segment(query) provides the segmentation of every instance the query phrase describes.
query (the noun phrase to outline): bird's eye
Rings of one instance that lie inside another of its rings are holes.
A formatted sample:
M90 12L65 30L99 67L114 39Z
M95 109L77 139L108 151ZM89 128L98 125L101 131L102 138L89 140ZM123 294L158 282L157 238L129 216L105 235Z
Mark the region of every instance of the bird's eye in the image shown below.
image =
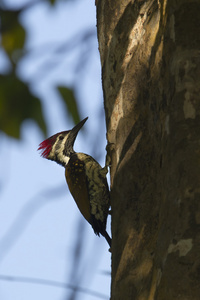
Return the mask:
M64 139L64 137L63 136L59 136L59 139L60 141Z

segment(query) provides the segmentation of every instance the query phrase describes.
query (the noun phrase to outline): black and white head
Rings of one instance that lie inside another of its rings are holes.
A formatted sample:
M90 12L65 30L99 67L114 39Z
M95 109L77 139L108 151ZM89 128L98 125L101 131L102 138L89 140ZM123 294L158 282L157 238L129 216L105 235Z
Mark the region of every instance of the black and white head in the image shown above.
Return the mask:
M50 137L39 144L39 146L38 150L42 150L41 155L43 157L47 159L52 160L64 166L66 166L69 161L71 155L75 152L73 148L75 140L79 131L87 120L89 118L87 117L76 125L72 130L60 132Z

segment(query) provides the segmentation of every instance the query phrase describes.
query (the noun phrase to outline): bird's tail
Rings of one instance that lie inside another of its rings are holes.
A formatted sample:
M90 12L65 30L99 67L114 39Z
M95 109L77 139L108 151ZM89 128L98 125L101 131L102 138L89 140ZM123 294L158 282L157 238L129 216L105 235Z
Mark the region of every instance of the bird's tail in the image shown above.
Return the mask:
M111 239L107 232L106 233L105 226L106 228L105 224L95 218L94 215L91 214L91 219L90 224L91 224L93 229L96 235L97 233L98 237L100 233L103 237L104 236L108 243L111 248Z
M102 234L105 238L111 248L111 243L112 241L110 237L106 231L106 229Z

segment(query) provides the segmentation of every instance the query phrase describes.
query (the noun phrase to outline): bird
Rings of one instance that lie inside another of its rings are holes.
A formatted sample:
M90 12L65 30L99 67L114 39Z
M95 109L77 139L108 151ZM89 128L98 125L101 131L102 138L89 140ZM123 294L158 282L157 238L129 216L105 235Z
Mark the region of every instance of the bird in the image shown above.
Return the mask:
M70 130L57 133L40 143L38 148L41 152L41 156L49 160L51 160L61 165L65 168L65 176L68 187L82 215L89 223L92 227L96 235L100 236L100 234L105 238L111 248L111 238L106 230L107 217L109 212L110 202L110 195L106 175L108 171L108 166L106 165L103 169L100 165L93 157L84 153L75 152L73 148L77 135L79 131L88 119L88 116Z

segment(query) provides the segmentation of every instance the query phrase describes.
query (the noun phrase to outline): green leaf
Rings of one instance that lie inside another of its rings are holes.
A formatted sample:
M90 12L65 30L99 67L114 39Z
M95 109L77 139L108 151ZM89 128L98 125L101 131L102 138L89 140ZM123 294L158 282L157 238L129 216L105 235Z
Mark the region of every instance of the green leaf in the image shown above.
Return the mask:
M57 88L65 103L68 111L69 113L72 117L75 125L76 124L79 122L80 122L80 116L76 100L74 95L74 91L66 87L60 86L57 87Z
M12 55L19 50L23 49L24 44L26 36L26 33L22 25L20 24L18 19L19 15L19 11L1 11L1 44L4 49L10 58L12 58Z
M59 2L60 0L48 0L48 1L52 6L56 4L56 2ZM69 2L69 0L65 0L67 2L68 1ZM72 0L70 0L71 2ZM74 1L74 0L73 1Z
M26 119L33 119L39 126L46 135L46 126L42 112L41 103L39 99L32 95L27 85L16 77L15 74L4 75L0 75L0 130L11 136L16 138L20 138L20 129L22 122Z
M50 4L53 5L55 4L56 0L49 0Z

